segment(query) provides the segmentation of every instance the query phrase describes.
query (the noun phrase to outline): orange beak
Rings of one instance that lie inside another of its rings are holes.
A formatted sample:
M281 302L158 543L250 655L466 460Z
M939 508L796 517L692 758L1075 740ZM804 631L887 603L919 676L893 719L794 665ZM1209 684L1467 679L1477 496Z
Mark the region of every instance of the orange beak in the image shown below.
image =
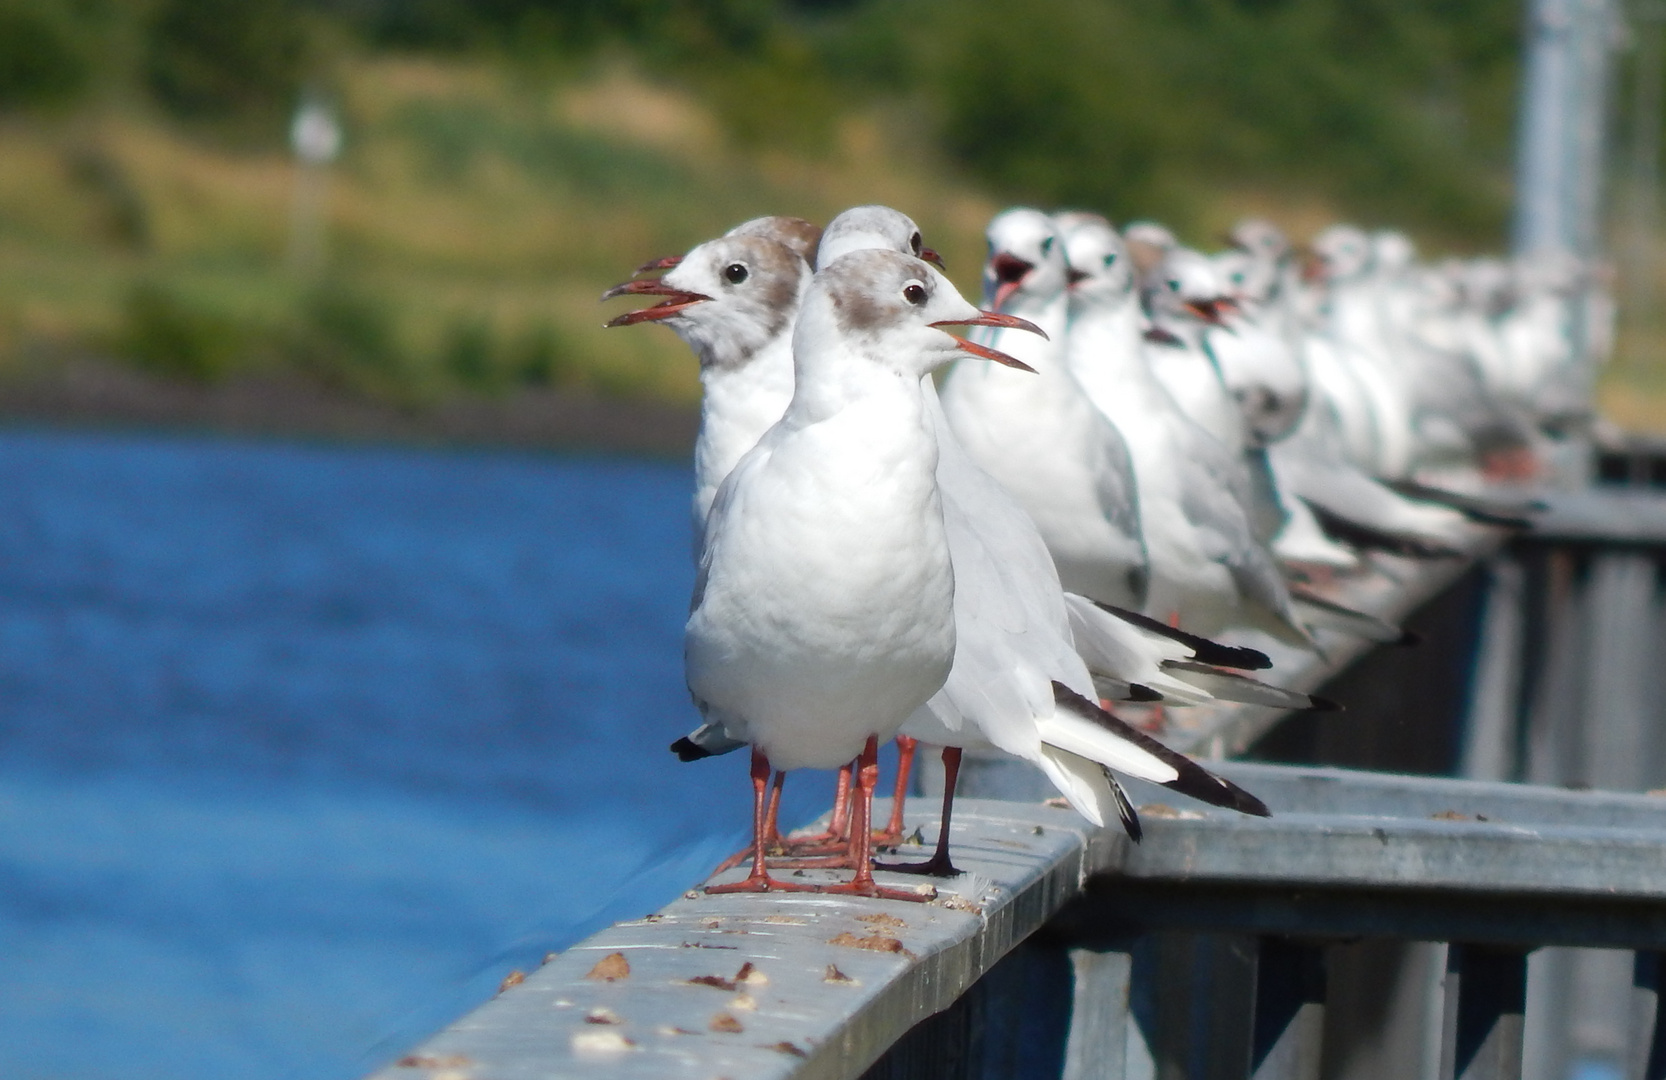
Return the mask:
M962 320L946 320L929 324L937 328L966 325L985 326L1022 330L1035 333L1046 339L1047 335L1039 327L1025 319L992 311L980 311L978 317ZM951 334L959 344L961 350L975 356L1025 371L1035 372L1030 366L1005 353Z
M625 295L638 295L661 296L667 298L660 303L647 308L627 312L614 318L604 325L609 328L665 319L673 317L695 304L711 300L709 296L671 287L658 279L640 279L623 283L608 290L601 296L603 301Z
M1230 298L1220 297L1206 300L1186 301L1183 305L1186 309L1203 321L1214 326L1225 326L1223 311L1235 309L1236 305Z
M641 265L633 271L633 276L655 271L663 271L671 269L679 265L683 257L679 255L672 255L649 261Z

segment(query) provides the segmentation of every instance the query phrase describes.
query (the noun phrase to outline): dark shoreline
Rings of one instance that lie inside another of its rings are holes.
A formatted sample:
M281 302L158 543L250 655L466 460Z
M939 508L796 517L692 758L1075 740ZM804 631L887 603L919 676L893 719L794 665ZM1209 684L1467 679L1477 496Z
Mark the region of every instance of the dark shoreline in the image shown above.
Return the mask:
M576 390L525 389L500 397L458 396L429 405L404 407L345 394L297 376L244 376L211 386L165 379L113 362L81 357L0 381L0 423L26 423L57 427L146 429L348 442L593 451L671 458L689 457L698 427L698 409L661 402L604 397Z

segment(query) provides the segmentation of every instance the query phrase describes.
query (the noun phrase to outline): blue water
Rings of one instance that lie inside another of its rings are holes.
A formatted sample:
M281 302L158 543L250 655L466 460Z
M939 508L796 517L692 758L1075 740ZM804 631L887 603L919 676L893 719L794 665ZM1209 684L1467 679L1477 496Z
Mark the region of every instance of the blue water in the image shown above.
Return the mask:
M743 755L682 766L664 748L695 721L681 678L680 637L690 584L687 464L523 454L324 447L216 439L0 431L0 1064L5 1077L59 1080L356 1077L491 994L501 977L615 919L643 914L673 897L743 839L748 807ZM806 818L826 792L824 783L788 787L788 818Z

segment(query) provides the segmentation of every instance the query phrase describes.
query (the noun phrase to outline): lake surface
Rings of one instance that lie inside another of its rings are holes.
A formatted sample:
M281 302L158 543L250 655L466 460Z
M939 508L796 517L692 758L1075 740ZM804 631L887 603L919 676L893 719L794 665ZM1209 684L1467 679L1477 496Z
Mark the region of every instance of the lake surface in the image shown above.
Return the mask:
M682 766L664 747L697 721L681 679L681 633L691 581L687 463L14 430L0 432L0 1074L28 1080L354 1078L491 994L502 977L618 918L640 916L672 898L744 840L749 808L744 755ZM788 786L788 820L811 817L830 788L822 778Z

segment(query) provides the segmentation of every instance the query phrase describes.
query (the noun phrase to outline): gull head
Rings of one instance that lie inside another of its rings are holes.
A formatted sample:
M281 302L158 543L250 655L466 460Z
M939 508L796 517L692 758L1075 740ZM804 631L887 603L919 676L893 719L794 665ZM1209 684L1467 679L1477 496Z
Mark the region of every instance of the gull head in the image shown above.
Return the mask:
M787 216L764 216L746 221L729 230L724 236L759 236L781 243L797 252L807 263L812 261L821 232L819 227L803 219ZM635 269L634 275L670 270L680 264L684 256L674 255L649 260Z
M603 300L625 295L662 296L660 304L622 314L608 323L609 327L663 321L690 345L705 366L740 367L772 340L790 331L798 306L812 275L808 264L795 249L761 235L730 235L696 246L660 279L636 279L608 290Z
M1291 245L1284 232L1271 222L1261 218L1250 217L1239 220L1228 233L1228 239L1232 246L1255 257L1277 263L1289 256L1291 252Z
M1063 239L1068 268L1069 287L1073 304L1103 306L1116 305L1131 299L1135 293L1134 269L1124 239L1104 220L1078 219L1073 226L1064 231Z
M1122 232L1138 275L1142 280L1150 276L1168 253L1180 246L1176 237L1167 227L1152 221L1143 220L1129 223Z
M1068 281L1062 241L1051 218L1035 209L1014 208L997 215L985 230L990 252L984 268L983 285L992 309L1001 310L1014 303L1044 303L1062 293Z
M882 205L866 205L847 209L833 219L822 234L814 262L817 267L825 267L852 251L868 249L882 249L907 254L942 267L942 260L936 252L924 246L921 230L913 220L898 210Z
M734 227L726 233L725 237L755 236L774 241L794 251L808 264L813 266L816 254L823 232L819 226L800 218L779 215L755 218Z
M1328 282L1349 281L1369 271L1373 256L1371 240L1364 231L1352 225L1338 224L1329 227L1316 236L1310 245L1316 262L1316 276Z
M1008 315L980 310L962 298L948 278L921 259L886 249L863 249L843 255L818 272L805 298L795 335L795 360L802 380L806 366L829 354L826 345L835 340L847 346L840 353L861 356L881 369L915 379L968 354L1029 371L1025 364L993 348L966 340L949 332L948 327L985 326L1042 332L1028 321Z
M1152 310L1185 319L1194 319L1210 325L1223 325L1225 311L1234 306L1212 260L1207 256L1188 248L1176 247L1167 254L1153 270L1149 286Z
M1278 264L1239 248L1230 248L1210 256L1217 274L1228 297L1241 306L1252 304L1264 304L1270 301L1279 288Z
M1417 254L1414 242L1403 232L1385 229L1373 233L1370 238L1372 262L1378 273L1390 276L1397 276L1409 270L1415 262Z

